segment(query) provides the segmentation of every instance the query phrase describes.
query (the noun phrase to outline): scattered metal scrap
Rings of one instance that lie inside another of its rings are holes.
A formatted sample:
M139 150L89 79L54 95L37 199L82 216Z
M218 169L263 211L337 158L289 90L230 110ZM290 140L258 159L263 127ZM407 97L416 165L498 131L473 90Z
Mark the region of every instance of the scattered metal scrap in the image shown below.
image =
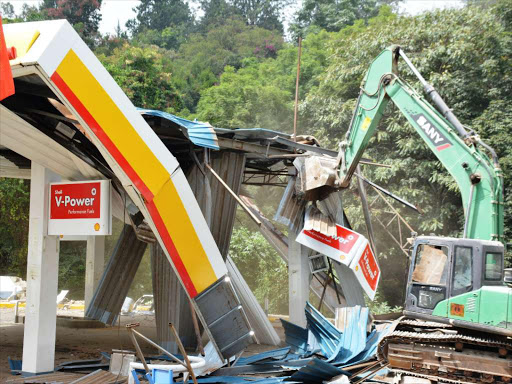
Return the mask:
M82 375L74 373L64 373L60 372L28 377L19 377L5 382L9 383L40 384L120 384L125 383L127 379L124 377L119 377L109 372L99 369L87 375Z

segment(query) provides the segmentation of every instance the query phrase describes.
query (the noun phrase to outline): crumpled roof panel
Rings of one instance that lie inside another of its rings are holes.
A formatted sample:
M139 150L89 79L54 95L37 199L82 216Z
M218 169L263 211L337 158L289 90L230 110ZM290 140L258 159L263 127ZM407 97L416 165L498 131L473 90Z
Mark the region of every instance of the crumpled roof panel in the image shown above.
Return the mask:
M212 149L219 150L218 140L214 128L209 123L196 121L191 121L162 111L138 108L139 113L143 115L148 115L158 117L172 122L183 128L182 133L193 143L198 146Z

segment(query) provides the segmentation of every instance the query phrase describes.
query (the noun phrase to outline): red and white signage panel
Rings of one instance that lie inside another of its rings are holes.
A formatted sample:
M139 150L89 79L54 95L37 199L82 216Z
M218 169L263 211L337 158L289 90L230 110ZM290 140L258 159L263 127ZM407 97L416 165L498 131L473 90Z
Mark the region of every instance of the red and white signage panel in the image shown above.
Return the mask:
M111 185L109 180L100 180L98 181L68 182L64 183L50 183L49 206L48 235L111 235Z
M297 237L296 241L345 265L353 270L362 287L371 300L375 298L376 291L380 277L380 270L376 258L371 249L367 240L363 235L337 224L337 236L328 236L313 230L302 230Z
M337 235L332 237L323 234L314 230L302 230L296 240L298 242L337 261L349 266L354 258L357 256L360 248L365 241L365 237L355 232L336 223Z
M375 296L381 272L375 257L367 241L363 248L363 252L361 252L359 257L354 258L350 266L350 267L354 272L363 289L372 301L375 297Z

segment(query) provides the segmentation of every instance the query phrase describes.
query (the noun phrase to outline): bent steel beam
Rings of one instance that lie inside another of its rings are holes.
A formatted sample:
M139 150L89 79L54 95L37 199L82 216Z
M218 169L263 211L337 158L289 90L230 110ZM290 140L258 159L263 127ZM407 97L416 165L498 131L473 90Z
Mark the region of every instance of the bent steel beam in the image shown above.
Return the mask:
M125 94L68 22L64 20L11 24L4 26L7 45L17 47L18 58L10 62L14 74L20 67L22 73L30 73L29 66L73 113L84 129L86 135L102 154L130 197L140 210L151 227L177 274L188 295L193 299L205 327L220 354L226 358L240 351L252 341L252 333L243 310L227 276L227 269L194 196L178 162L147 124ZM224 333L226 329L231 330L228 338Z

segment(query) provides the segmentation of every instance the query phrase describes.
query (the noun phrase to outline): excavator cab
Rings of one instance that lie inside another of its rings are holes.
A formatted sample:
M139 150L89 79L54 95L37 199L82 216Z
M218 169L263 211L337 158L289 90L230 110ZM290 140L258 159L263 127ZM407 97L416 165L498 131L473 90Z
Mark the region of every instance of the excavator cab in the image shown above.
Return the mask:
M442 321L446 319L455 319L473 322L479 322L480 300L485 293L482 287L495 286L504 286L503 266L504 246L501 242L472 239L464 239L428 236L420 236L415 239L409 271L405 309L404 313L424 320Z

